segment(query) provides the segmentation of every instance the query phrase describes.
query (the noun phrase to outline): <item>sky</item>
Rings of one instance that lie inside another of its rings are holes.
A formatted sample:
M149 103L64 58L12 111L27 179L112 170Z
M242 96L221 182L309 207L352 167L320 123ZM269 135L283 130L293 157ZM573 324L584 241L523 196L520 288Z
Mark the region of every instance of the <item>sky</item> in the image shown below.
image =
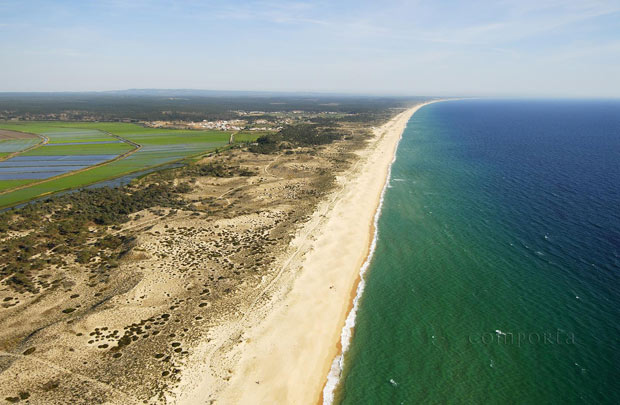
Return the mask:
M327 92L363 94L453 96L620 97L620 0L418 0L346 1L132 0L58 0L52 1L0 0L0 91L98 91L137 88Z

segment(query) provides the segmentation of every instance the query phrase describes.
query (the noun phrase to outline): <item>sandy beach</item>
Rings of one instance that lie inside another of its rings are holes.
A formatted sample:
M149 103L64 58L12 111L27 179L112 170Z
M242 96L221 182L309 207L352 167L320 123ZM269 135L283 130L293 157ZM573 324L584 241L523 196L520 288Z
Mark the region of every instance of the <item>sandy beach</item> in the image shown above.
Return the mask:
M196 163L163 175L146 176L126 190L134 194L159 186L170 199L153 201L117 223L83 229L92 252L106 256L100 260L115 260L105 267L99 260L78 260L82 245L66 240L67 251L53 250L55 260L63 260L61 267L43 266L16 280L4 274L0 298L3 314L0 320L0 355L9 360L0 374L0 398L27 398L34 403L316 403L320 398L330 365L339 351L339 337L359 281L360 269L374 234L372 224L398 140L414 109L383 110L373 122L340 121L337 140L323 144L296 145L279 153L257 153L246 147L204 156ZM0 235L0 243L17 248L25 233L46 242L46 228L32 230L29 217L23 217L14 230ZM64 211L67 205L57 204L53 210ZM128 198L125 189L117 192Z
M315 404L321 400L323 390L333 359L340 354L340 336L359 281L359 271L367 257L374 232L374 218L399 140L410 118L424 103L400 113L380 128L375 128L373 137L366 148L359 153L359 160L350 170L338 179L339 186L292 240L290 257L281 264L281 270L256 300L255 311L250 311L233 325L223 325L209 336L211 340L220 340L219 350L208 350L194 357L204 356L203 366L186 368L174 398L177 403L203 403L215 397L217 403L266 404ZM227 384L218 387L216 376L225 370L229 375Z
M57 268L42 267L20 283L5 275L1 295L3 316L0 321L0 355L9 360L0 373L0 393L12 401L27 398L34 403L46 403L315 404L320 401L330 368L341 349L341 334L360 280L360 271L374 239L374 221L401 133L418 106L401 112L388 121L387 111L375 129L366 123L340 122L339 132L352 135L326 145L298 147L291 153L257 153L241 148L222 154L206 155L194 166L175 169L172 177L148 176L132 186L134 194L155 185L174 191L179 184L191 183L173 201L139 210L117 225L97 227L99 234L90 241L94 252L100 239L107 243L105 255L119 255L115 265L101 266L97 260L78 261L72 250L53 254L65 261ZM0 242L15 247L24 232L6 232ZM32 226L24 219L23 229ZM215 167L220 175L211 174Z

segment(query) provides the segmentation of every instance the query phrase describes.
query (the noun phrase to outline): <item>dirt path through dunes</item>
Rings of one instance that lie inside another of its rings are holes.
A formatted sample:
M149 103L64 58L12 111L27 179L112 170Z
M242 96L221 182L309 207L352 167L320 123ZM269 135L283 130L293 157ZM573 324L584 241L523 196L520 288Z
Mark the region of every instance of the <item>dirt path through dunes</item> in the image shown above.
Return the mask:
M269 167L276 163L277 159L278 160L280 156L279 154L276 158L267 165L264 168L264 173L267 175L274 177L276 177L276 176L268 172Z

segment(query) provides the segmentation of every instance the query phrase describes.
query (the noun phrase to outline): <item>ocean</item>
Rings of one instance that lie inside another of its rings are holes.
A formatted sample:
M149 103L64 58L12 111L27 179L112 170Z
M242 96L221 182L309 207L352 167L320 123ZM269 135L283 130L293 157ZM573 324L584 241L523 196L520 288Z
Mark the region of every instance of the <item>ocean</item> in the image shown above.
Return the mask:
M399 145L378 223L378 237L359 304L352 341L344 359L344 369L336 393L335 404L619 404L620 397L620 101L534 100L458 100L426 105L412 117Z

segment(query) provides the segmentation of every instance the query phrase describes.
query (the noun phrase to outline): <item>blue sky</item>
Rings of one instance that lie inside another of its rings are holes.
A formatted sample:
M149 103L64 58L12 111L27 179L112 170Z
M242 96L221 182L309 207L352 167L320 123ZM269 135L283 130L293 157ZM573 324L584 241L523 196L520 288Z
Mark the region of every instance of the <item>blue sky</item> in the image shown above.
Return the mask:
M100 0L12 1L0 0L0 91L58 91L107 90L131 88L182 88L235 90L307 91L423 95L479 95L620 97L620 0L489 0L451 1L441 0L385 1L292 1Z

